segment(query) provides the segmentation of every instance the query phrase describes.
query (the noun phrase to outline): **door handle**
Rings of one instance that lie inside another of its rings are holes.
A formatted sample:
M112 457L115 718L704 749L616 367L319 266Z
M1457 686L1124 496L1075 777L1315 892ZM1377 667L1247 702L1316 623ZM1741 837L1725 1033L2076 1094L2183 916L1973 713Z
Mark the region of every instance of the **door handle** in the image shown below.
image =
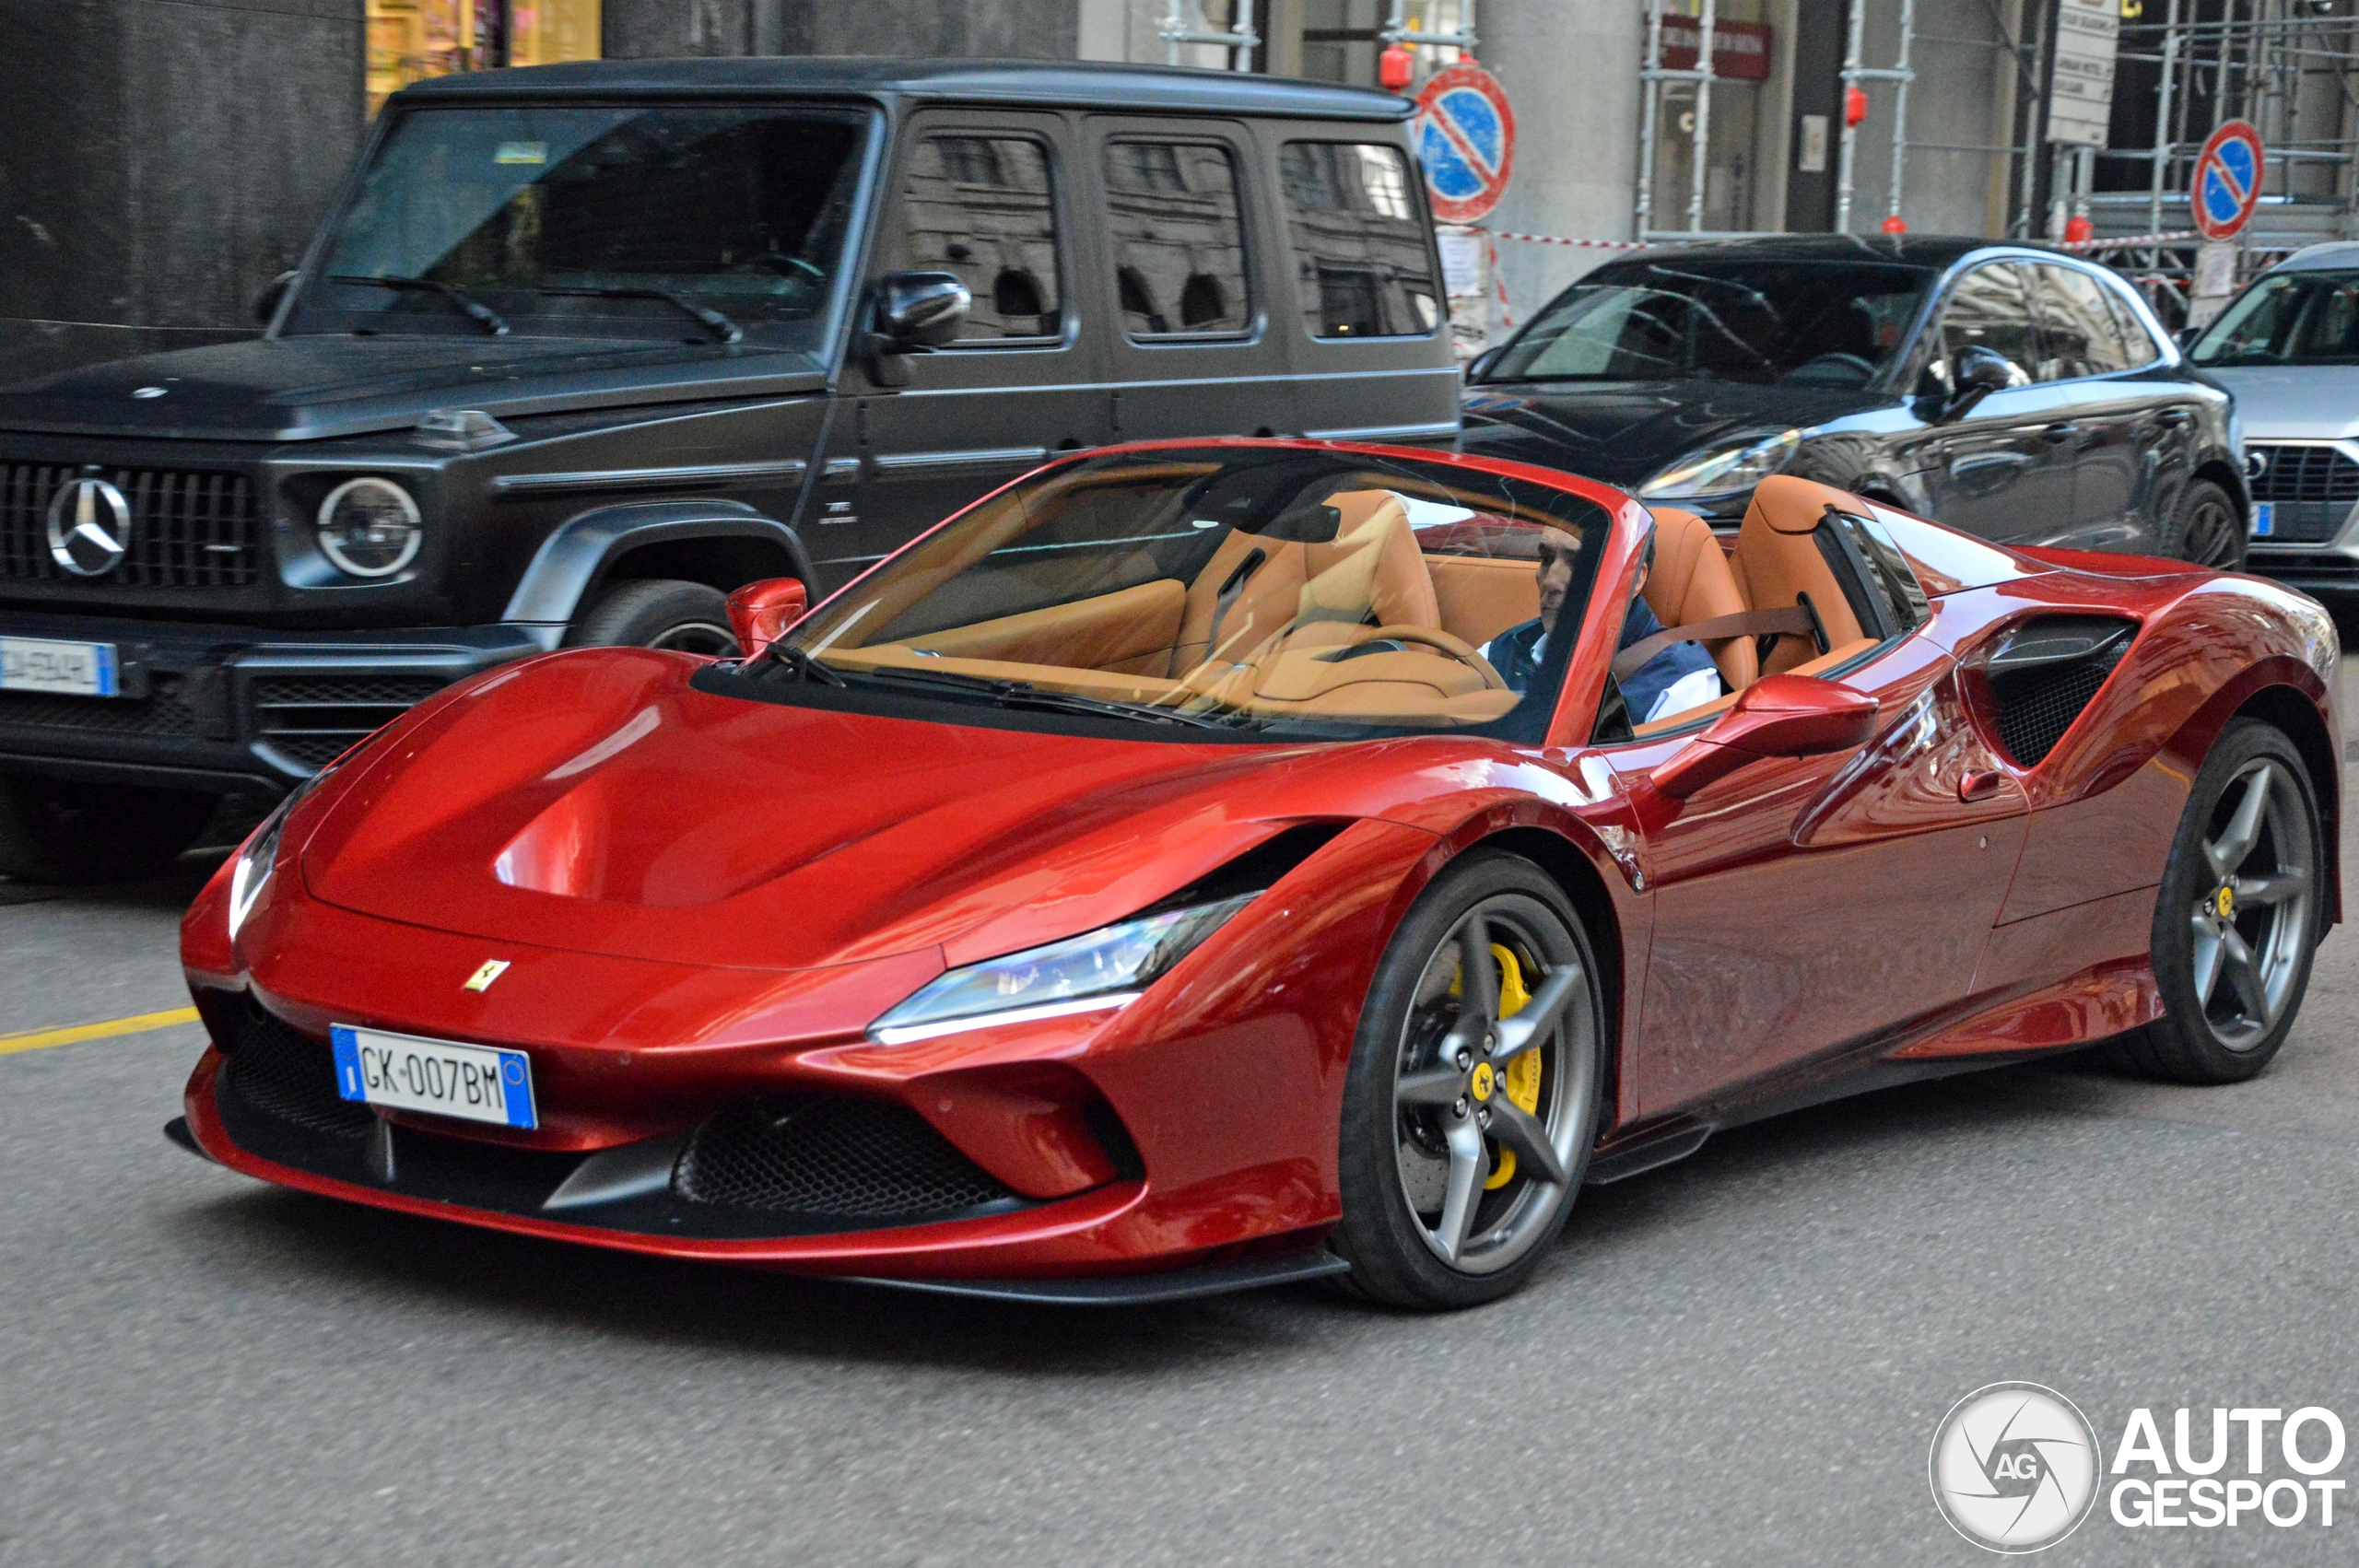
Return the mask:
M1997 770L1968 770L1960 778L1957 789L1958 799L1963 802L1972 802L1989 799L1998 794L2003 785L2004 776Z
M2041 432L2042 439L2050 444L2062 444L2080 434L2080 427L2071 423L2060 423L2046 427Z
M2155 422L2159 427L2168 429L2183 429L2194 424L2194 415L2190 411L2183 409L2167 409L2155 415Z

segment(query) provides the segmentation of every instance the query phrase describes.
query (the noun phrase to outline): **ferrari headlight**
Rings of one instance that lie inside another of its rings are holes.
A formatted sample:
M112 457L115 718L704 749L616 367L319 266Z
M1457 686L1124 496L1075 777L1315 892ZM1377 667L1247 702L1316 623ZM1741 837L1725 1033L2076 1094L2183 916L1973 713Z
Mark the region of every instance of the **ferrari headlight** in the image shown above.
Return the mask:
M402 486L384 478L367 476L348 480L333 489L321 504L314 527L321 551L341 572L365 579L387 578L407 567L419 552L423 538L421 513L417 502Z
M1216 902L1146 915L1053 943L945 973L878 1019L867 1031L872 1039L892 1046L1001 1024L1026 1022L1124 1006L1260 894L1250 893Z
M291 792L249 837L237 851L232 868L227 919L228 934L234 939L269 883L287 825L297 806L340 766L340 760L320 770Z
M1724 447L1662 471L1639 487L1638 496L1650 499L1670 499L1743 490L1784 470L1798 449L1802 434L1798 428L1750 439L1743 444Z

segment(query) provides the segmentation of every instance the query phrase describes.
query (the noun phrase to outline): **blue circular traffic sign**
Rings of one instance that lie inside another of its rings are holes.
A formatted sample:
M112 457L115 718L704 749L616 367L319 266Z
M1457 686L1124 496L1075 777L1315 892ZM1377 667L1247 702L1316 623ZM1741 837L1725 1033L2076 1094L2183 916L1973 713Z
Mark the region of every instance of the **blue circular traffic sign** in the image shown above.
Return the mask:
M2191 176L2190 201L2194 224L2206 240L2222 240L2235 237L2248 222L2259 199L2265 169L2260 135L2249 123L2236 119L2221 124L2205 144L2195 163Z
M1473 223L1489 213L1504 193L1512 168L1516 125L1504 89L1489 73L1472 62L1461 62L1436 74L1420 95L1414 136L1437 218L1444 222Z

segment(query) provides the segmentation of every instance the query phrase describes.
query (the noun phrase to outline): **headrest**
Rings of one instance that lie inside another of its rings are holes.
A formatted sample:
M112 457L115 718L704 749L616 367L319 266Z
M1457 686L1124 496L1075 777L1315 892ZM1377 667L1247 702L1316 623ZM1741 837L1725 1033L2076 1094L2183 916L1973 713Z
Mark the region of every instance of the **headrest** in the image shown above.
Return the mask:
M1756 486L1748 511L1748 521L1756 517L1765 527L1783 534L1808 534L1816 529L1830 504L1841 510L1865 514L1867 504L1860 497L1825 485L1790 475L1776 475L1764 480Z

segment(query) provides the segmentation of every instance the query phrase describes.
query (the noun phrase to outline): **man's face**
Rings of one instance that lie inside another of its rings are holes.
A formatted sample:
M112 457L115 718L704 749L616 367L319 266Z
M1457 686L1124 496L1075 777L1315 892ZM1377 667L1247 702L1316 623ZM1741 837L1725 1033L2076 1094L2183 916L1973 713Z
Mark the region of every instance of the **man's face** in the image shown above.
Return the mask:
M1540 618L1544 634L1552 634L1573 578L1575 561L1580 549L1578 538L1564 530L1546 529L1542 532L1539 546Z

